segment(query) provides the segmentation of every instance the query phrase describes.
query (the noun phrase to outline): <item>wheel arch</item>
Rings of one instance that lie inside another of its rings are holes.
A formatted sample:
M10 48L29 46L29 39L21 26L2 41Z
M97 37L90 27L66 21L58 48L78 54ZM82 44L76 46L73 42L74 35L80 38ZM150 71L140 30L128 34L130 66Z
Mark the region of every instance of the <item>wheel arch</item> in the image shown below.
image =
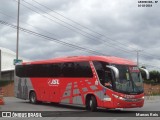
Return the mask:
M90 96L94 96L96 98L96 102L97 100L96 95L92 93L88 93L85 97L85 105L87 103L87 99L88 100L92 97Z
M85 106L86 104L88 99L92 96L94 96L96 100L97 104L97 106L102 106L101 100L97 97L99 96L97 96L93 93L88 93L85 97Z

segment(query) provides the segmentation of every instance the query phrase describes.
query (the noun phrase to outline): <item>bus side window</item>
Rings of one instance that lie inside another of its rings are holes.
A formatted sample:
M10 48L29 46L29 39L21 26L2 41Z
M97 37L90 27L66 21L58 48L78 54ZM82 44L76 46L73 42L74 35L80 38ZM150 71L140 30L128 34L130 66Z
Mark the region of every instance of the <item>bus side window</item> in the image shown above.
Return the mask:
M61 64L60 63L57 63L53 64L53 77L61 77Z
M67 63L63 63L62 66L62 77L73 77L74 73L74 63L72 62L65 62Z
M104 82L106 87L112 88L112 74L109 68L105 68L105 82Z
M75 64L75 71L74 74L75 72L75 77L83 77L92 78L93 76L92 71L90 65L88 61L83 61L85 62L77 62L73 63Z
M106 87L111 88L112 88L112 77L110 69L106 68L107 63L103 62L95 61L93 61L93 63L95 67L97 73L101 84Z
M104 85L105 77L103 66L102 66L101 62L95 61L93 63L97 73L100 81L102 85Z
M21 77L26 77L25 71L25 67L22 65L16 65L16 76Z

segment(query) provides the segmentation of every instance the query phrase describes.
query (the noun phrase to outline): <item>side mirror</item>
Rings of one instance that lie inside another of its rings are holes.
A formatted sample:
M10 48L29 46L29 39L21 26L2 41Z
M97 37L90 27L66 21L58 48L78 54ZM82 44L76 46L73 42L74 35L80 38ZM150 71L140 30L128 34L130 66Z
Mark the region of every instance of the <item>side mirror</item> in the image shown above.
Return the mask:
M146 74L146 78L149 79L149 73L147 69L141 68L139 69L143 70Z
M119 79L119 71L116 67L108 65L105 67L107 67L113 70L115 74L115 78L118 79Z

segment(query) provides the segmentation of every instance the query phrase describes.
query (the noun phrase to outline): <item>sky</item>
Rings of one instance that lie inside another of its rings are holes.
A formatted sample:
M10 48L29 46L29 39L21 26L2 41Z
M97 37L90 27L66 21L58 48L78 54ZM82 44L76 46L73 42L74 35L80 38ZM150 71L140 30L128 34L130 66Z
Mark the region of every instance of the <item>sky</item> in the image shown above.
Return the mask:
M136 62L137 58L137 51L139 51L139 62L141 66L144 65L149 69L155 69L160 70L160 46L160 1L155 2L151 3L146 3L153 6L151 7L138 7L141 3L137 0L20 0L20 16L19 21L20 27L40 34L40 37L34 35L30 33L27 33L21 30L19 32L19 56L32 60L53 59L51 58L66 56L93 55L108 55L120 57L132 60ZM16 26L17 24L17 12L18 4L17 0L0 0L0 20ZM17 30L3 24L0 24L0 47L4 47L16 52L16 48ZM42 35L46 37L42 39ZM81 51L79 47L83 47Z

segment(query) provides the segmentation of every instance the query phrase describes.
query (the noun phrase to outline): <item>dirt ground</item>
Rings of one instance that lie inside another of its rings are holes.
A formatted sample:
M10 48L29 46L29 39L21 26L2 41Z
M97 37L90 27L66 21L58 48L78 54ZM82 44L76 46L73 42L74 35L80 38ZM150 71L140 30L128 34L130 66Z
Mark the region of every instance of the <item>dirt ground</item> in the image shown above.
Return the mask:
M4 86L5 87L2 87L4 93L4 97L9 97L14 96L14 82L13 82L9 84Z
M155 95L159 94L160 96L160 84L158 85L144 84L144 91L145 95Z

